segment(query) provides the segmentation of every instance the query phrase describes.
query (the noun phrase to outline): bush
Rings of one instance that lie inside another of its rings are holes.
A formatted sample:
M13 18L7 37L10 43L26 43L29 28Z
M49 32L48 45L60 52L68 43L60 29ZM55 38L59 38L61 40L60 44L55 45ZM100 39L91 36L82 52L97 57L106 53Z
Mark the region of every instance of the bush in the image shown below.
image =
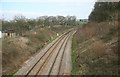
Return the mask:
M111 28L108 34L110 35L114 35L117 31L115 27L114 27L112 28Z
M100 38L102 40L105 42L108 42L112 40L114 36L115 38L117 31L115 27L112 27L107 34Z
M91 47L89 47L92 53L96 55L94 55L96 59L96 57L100 57L100 56L104 55L107 47L106 47L105 43L104 43L101 41L96 41L98 42L94 42L94 43L89 46Z
M34 42L30 41L25 44L29 45L33 45L33 43Z

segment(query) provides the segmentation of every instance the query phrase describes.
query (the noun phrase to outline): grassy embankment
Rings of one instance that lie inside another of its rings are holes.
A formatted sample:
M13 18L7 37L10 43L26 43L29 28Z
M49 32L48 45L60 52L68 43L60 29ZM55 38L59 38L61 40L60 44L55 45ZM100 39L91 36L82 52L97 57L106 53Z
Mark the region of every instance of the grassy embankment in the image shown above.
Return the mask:
M117 75L118 73L118 50L117 52L118 46L118 40L117 31L115 26L108 23L109 22L104 22L98 23L93 22L86 24L79 28L73 38L72 53L72 65L73 63L72 70L72 75Z
M2 62L3 67L2 65L3 72L2 70L3 75L12 75L17 72L18 69L22 67L22 66L26 64L26 60L27 60L38 53L39 53L39 51L45 47L45 46L51 42L56 39L56 33L59 33L60 35L65 32L74 27L65 27L59 26L59 27L43 28L34 28L33 30L25 32L23 35L24 36L18 36L14 38L10 38L4 39L2 41L2 57L3 55Z

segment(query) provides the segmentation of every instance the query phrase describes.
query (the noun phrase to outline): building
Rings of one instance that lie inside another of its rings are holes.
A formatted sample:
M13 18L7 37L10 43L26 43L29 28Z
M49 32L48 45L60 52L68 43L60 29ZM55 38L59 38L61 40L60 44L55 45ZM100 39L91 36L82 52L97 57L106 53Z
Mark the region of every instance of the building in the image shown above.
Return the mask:
M4 30L0 31L2 32L2 38L13 37L17 36L16 35L15 31L13 30Z
M2 38L2 31L0 31L0 38Z

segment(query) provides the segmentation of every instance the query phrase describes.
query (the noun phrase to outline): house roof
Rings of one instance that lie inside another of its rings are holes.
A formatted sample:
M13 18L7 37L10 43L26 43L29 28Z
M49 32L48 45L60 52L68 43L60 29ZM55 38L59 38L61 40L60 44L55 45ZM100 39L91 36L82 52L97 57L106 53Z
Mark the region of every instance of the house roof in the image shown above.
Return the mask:
M1 30L2 33L14 33L16 31L12 30Z

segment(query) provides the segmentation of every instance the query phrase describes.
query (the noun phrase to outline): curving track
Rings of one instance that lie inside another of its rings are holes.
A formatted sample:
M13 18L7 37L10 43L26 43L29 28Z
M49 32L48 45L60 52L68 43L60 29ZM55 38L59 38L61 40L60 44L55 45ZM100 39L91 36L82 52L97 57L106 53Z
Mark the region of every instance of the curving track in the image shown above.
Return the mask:
M53 75L63 75L64 73L68 73L70 76L71 68L71 53L70 55L71 51L70 53L71 49L70 51L71 47L71 41L72 35L77 31L73 30L75 31L70 31L66 33L65 33L59 37L50 44L38 54L30 60L29 61L26 65L21 68L14 76L22 75L26 77L31 76L31 75L36 77L42 75L50 76Z

